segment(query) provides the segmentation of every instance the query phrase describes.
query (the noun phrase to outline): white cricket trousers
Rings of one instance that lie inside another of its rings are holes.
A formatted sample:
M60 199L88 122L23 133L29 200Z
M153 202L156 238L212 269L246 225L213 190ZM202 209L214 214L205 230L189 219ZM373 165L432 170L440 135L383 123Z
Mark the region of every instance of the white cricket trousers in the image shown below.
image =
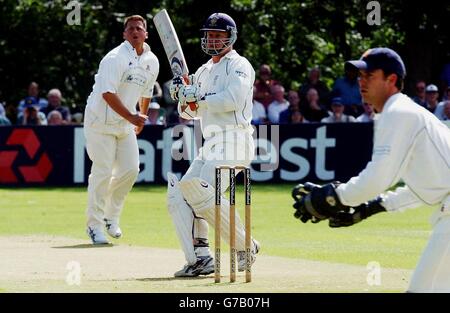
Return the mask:
M413 273L411 281L408 290L409 292L418 293L450 293L450 195L441 207L432 216L431 221L434 226L431 237L421 256L417 266Z
M118 224L124 203L126 197L136 180L139 172L139 151L136 136L133 125L126 121L113 125L106 125L98 121L92 113L86 110L84 128L84 132L86 140L86 146L88 155L92 162L92 166L88 181L87 226L92 227L100 225L104 225L104 218Z
M254 157L254 143L252 135L249 131L241 129L237 129L218 134L212 138L206 139L203 146L200 150L199 154L194 160L185 174L180 181L190 180L196 177L201 178L215 188L215 167L222 165L235 166L240 165L249 166ZM196 216L194 220L194 229L193 234L195 238L201 237L206 238L209 231L208 222L214 227L214 206L213 203L208 211ZM236 216L236 248L239 250L245 250L245 231L237 211ZM229 206L222 204L222 214L221 233L225 241L229 241ZM229 171L223 169L221 177L221 185L222 193L226 191L229 186Z

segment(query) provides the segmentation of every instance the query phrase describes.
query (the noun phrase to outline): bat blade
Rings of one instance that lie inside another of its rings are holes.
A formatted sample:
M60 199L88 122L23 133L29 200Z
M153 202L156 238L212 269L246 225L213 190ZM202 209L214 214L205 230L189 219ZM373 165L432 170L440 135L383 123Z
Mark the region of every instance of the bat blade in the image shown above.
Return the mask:
M153 21L158 32L159 36L161 40L171 68L173 76L183 76L187 77L189 71L185 59L177 34L169 16L166 10L164 8L154 16Z

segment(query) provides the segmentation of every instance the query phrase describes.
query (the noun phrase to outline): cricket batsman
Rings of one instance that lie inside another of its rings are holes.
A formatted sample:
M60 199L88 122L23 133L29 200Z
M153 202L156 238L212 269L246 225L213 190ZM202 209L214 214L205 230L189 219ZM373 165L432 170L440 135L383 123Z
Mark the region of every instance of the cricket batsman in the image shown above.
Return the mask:
M168 209L173 221L187 264L173 275L176 277L192 277L200 275L207 275L214 272L214 261L210 252L208 240L208 223L215 226L215 167L221 165L235 166L239 165L248 166L254 157L253 129L251 125L253 87L255 76L254 69L247 59L241 56L232 48L237 38L237 28L233 19L225 13L215 13L209 16L201 30L204 34L201 43L202 51L211 57L209 61L201 66L187 82L181 77L174 77L171 87L171 97L178 102L178 112L184 119L199 119L205 143L180 182L174 174L168 173ZM236 246L239 272L245 269L245 230L237 213L236 216ZM224 240L229 242L229 201L222 195L221 233ZM229 172L223 171L222 193L228 188ZM257 241L253 240L252 263L259 248Z

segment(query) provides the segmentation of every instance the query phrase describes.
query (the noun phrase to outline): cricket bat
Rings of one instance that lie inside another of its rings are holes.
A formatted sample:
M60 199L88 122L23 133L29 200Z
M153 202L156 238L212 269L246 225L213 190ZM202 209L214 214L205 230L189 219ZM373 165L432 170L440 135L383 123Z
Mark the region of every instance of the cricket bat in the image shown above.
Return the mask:
M153 21L157 30L162 43L171 68L172 74L175 76L181 76L184 78L185 82L189 81L188 77L189 71L186 62L178 37L171 20L165 8L154 16ZM198 107L195 102L190 102L192 103L187 103L192 111L196 111Z
M154 16L153 21L155 25L162 43L170 65L172 72L173 76L182 76L187 78L189 72L183 52L176 32L169 16L165 8Z

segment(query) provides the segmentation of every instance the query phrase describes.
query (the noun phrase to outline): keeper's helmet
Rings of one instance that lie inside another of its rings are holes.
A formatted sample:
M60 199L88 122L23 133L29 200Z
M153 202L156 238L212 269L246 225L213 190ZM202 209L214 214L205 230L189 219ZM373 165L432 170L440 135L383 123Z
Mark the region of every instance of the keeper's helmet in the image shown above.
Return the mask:
M202 50L207 54L213 56L221 54L221 52L234 44L237 38L237 29L236 24L232 18L228 15L224 13L214 13L208 17L202 28L200 30L204 32L203 39L202 37L201 44ZM207 39L207 31L219 31L228 33L228 38L214 39ZM220 43L221 48L214 48Z

